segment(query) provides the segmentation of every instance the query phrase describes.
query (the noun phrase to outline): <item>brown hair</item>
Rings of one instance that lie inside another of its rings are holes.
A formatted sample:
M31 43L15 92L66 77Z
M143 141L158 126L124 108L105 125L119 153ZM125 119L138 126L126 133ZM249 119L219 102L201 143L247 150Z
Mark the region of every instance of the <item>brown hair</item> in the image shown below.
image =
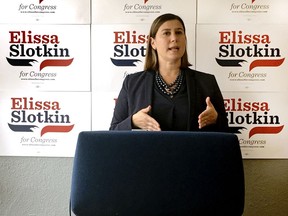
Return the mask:
M182 25L184 29L184 33L186 34L186 31L184 23L182 19L178 16L173 14L168 13L166 14L161 15L155 19L151 26L149 34L149 38L147 42L146 53L144 68L144 70L153 70L157 71L159 67L157 52L157 51L152 48L151 43L151 38L155 38L156 35L161 25L167 21L174 20L178 20ZM188 62L188 57L187 50L186 48L183 56L181 60L181 68L186 68L192 65Z

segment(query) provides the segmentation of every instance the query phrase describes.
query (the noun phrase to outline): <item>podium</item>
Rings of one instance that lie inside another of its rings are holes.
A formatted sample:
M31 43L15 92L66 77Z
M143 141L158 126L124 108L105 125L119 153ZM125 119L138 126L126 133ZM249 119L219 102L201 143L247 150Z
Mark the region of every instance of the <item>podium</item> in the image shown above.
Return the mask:
M137 131L84 131L79 134L78 138L73 167L70 203L71 215L84 216L175 216L226 215L243 215L245 190L242 158L238 139L235 134L210 132L184 132L166 131L159 132Z

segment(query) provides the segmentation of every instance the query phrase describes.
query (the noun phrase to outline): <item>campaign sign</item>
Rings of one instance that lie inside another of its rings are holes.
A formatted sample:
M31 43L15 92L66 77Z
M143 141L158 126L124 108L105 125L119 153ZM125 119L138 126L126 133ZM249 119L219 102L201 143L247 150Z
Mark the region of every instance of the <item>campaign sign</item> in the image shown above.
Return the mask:
M55 91L90 91L90 25L11 25L0 25L0 44L1 48L0 53L0 90L15 90L19 89L26 90Z
M86 130L91 130L91 93L87 92L8 92L0 92L0 106L1 110L0 117L0 156L46 156L73 157L79 132Z
M3 3L2 1L2 9L0 15L0 23L8 23L43 24L90 24L90 0L60 0L62 1L54 0L10 0Z
M286 38L288 31L287 25L277 24L279 25L243 25L206 25L197 25L197 46L196 55L197 53L196 65L197 69L203 71L215 74L220 86L221 90L226 91L286 91L288 88L287 83L288 75L287 71L288 65L287 59L288 53L288 42Z
M129 25L92 25L92 58L92 88L93 92L98 91L119 91L122 85L123 80L126 76L128 74L134 73L139 71L143 71L145 59L147 43L150 25L146 24L133 24ZM187 50L190 62L195 66L195 25L188 22L186 31L187 37Z
M151 24L155 18L162 14L167 13L173 13L180 16L180 17L188 22L196 23L196 0L182 0L181 3L177 1L157 0L126 0L122 1L108 0L92 0L92 24L97 24Z
M282 23L287 23L288 17L287 11L288 9L288 2L284 0L232 0L234 1L228 0L215 1L213 0L199 0L198 5L197 22L201 24L227 24L232 23L236 24L242 23L251 24L260 23L262 24L273 23L277 24Z
M132 73L143 70L146 51L146 46L149 30L149 26L145 25L137 25L92 25L92 90L105 91L119 91L121 87L122 82L126 75Z
M238 136L243 158L288 158L288 135L287 124L288 116L286 108L282 105L288 103L287 93L281 92L223 92L224 99L224 103L227 114L230 131L234 133Z

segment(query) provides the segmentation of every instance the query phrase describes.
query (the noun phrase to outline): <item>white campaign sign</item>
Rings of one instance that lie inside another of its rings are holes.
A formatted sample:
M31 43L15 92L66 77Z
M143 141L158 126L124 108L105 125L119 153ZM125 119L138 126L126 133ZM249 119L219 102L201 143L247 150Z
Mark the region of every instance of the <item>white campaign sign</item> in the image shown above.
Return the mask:
M1 48L0 53L0 90L11 90L15 89L44 91L90 91L90 25L22 25L16 24L6 25L0 25L0 44Z
M91 130L91 93L87 92L35 92L0 92L0 105L1 109L0 118L1 119L0 126L0 156L49 156L70 157L74 156L75 149L78 135L80 131Z
M146 52L146 46L150 25L146 24L131 24L129 25L92 25L92 80L92 91L119 91L122 85L123 80L127 74L143 71ZM194 68L195 66L195 25L191 23L187 23L187 36L188 44L187 46L189 59Z
M267 24L272 23L277 24L282 23L287 23L288 13L287 15L288 5L288 1L284 0L225 0L218 1L212 0L198 0L198 18L197 20L199 24L227 24L231 23L236 24L242 23L249 24Z
M181 3L177 1L157 0L127 0L123 1L107 0L92 0L92 24L97 24L151 24L155 18L162 14L167 13L173 13L178 15L188 22L196 23L196 0L182 1Z
M288 158L288 135L287 124L288 116L286 108L282 105L288 103L287 93L281 92L248 92L224 92L224 102L227 114L230 130L238 136L243 158Z
M92 25L92 89L99 91L119 91L121 87L124 77L128 74L143 70L146 51L146 45L149 29L149 25L137 25Z
M10 1L5 1L5 3L2 3L2 9L0 15L0 23L13 23L17 24L21 23L26 24L28 23L35 24L90 24L90 0L60 0L62 1L54 0L12 0Z
M215 74L222 91L267 91L284 91L288 89L286 82L288 78L287 68L288 66L287 58L288 54L288 43L286 39L288 35L288 30L287 25L277 24L279 25L246 25L242 24L234 25L206 25L197 25L197 48L196 52L197 60L196 65L198 70L200 70Z

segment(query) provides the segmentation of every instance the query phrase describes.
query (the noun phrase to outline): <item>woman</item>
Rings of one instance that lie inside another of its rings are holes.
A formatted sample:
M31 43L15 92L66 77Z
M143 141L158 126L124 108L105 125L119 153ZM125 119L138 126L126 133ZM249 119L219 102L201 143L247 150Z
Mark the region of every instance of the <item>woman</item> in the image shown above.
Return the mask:
M116 104L110 128L110 130L122 130L141 129L151 131L169 130L180 131L228 131L228 122L224 106L223 98L215 78L213 75L208 74L196 71L189 68L191 65L188 60L186 45L186 35L184 22L179 16L172 14L164 14L155 19L151 27L148 40L145 60L144 71L128 75L125 79Z

